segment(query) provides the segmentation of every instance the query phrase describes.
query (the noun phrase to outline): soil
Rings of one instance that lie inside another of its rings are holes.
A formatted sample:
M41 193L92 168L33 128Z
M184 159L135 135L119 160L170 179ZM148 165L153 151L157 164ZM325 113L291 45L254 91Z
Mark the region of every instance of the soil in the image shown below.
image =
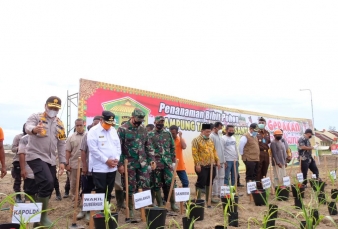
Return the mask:
M243 195L239 197L239 207L238 211L239 219L239 228L261 228L253 221L261 221L265 212L268 210L268 206L255 206L253 200L250 201L250 197L246 193L246 187L238 187L238 193ZM74 206L74 202L69 198L58 201L55 200L55 193L53 193L49 208L54 209L48 213L51 221L59 220L56 228L68 228L71 224ZM278 205L279 209L283 209L287 211L279 211L278 215L278 219L291 221L295 225L278 220L275 225L279 228L285 228L290 229L299 228L299 223L303 219L301 215L297 215L302 211L294 209L294 201L292 195L291 191L289 201L274 201L275 195L271 195L270 199L270 203ZM197 229L210 229L214 228L216 224L223 224L223 214L221 205L213 204L211 208L205 208L205 216L203 221L196 222L194 228ZM327 169L325 169L323 156L320 159L321 163L319 166L322 179L326 181L327 185L325 188L326 193L330 195L330 191L333 187L325 171L334 170L336 157L329 155L327 158ZM7 174L4 179L0 180L1 188L0 192L7 195L13 193L13 179L11 174ZM125 225L125 220L124 210L119 212L119 225L125 228L137 228L142 229L146 227L145 223L131 224ZM182 226L182 215L176 212L176 216L171 216L167 215L166 220L166 228L178 228L173 224L174 220ZM0 223L11 222L10 210L2 210L0 213ZM323 229L326 228L335 228L328 219L324 219L317 228ZM194 185L196 181L196 176L189 176L192 199L195 195L195 190ZM308 183L308 188L306 188L304 202L308 204L311 198L312 189ZM329 216L327 205L323 205L319 207L319 215ZM12 153L6 153L6 163L9 171L12 166ZM63 194L63 190L66 180L66 174L60 177L61 194ZM85 220L79 220L76 224L89 228ZM296 174L299 170L299 166L294 166L293 171L293 177L296 177ZM241 173L241 183L244 184L245 174ZM332 216L333 220L338 224L338 216ZM1 206L2 209L11 206L7 203ZM140 212L135 210L135 216L140 218ZM292 168L287 168L288 175ZM295 214L292 217L288 212ZM76 213L81 209L76 208ZM334 186L337 188L337 180ZM0 201L4 199L2 195ZM114 198L112 203L116 203ZM236 227L227 227L231 229ZM311 176L311 171L308 175Z

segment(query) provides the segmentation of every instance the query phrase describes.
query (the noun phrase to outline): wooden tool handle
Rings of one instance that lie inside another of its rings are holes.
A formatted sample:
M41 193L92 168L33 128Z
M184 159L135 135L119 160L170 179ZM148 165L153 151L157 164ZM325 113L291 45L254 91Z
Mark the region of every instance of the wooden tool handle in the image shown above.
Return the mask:
M170 208L170 200L172 193L173 188L175 180L177 167L178 165L179 159L176 159L176 161L174 169L172 174L172 178L170 188L167 199L166 206L169 211Z
M74 205L73 222L71 223L76 224L77 216L77 212L76 212L78 204L79 191L79 187L81 171L81 157L78 157L78 166L77 171L76 182L75 199Z
M124 161L124 168L125 182L126 198L126 218L130 218L129 213L129 194L128 177L128 161L126 158Z

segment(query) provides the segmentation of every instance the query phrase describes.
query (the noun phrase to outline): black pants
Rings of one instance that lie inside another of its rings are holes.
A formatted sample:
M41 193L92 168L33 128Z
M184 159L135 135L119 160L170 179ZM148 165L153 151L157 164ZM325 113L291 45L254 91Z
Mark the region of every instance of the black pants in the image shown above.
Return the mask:
M56 166L52 166L49 164L45 162L40 159L36 159L31 161L27 161L28 164L32 169L34 173L34 177L36 184L38 187L38 197L44 198L48 197L52 194L54 187L54 182L56 179Z
M210 185L210 177L211 167L209 166L201 166L201 171L198 173L197 173L195 168L195 171L198 177L195 186L200 189L204 189L205 187ZM217 167L213 166L213 170L212 183L213 185L213 181L216 176L216 168Z
M310 159L304 160L301 161L301 170L303 174L303 180L304 178L303 184L307 185L307 177L308 169L310 169L313 174L316 174L316 177L319 178L319 171L316 165L316 164L315 160L311 157Z
M68 171L66 172L67 178L65 185L64 189L65 187L65 193L68 193L69 194L70 189L70 185L69 172Z
M60 194L60 189L59 182L56 169L56 166L54 166L55 168L55 175L54 184L54 188L56 192L56 194Z
M81 178L82 187L82 191L81 195L84 194L90 194L92 190L93 191L95 187L93 181L93 177L91 176L86 175L82 175Z
M246 182L253 181L255 181L257 175L259 163L259 161L243 161L246 167Z
M38 187L35 182L35 179L26 178L24 181L24 185L23 188L25 193L31 196L35 196L38 192Z
M96 193L102 193L107 194L106 198L109 203L111 199L111 193L113 190L115 182L116 171L114 172L102 173L92 172L93 182L95 186L95 189L94 189Z
M17 161L16 161L11 164L13 164L12 177L14 178L14 182L13 187L14 192L20 192L21 190L21 174L20 163Z

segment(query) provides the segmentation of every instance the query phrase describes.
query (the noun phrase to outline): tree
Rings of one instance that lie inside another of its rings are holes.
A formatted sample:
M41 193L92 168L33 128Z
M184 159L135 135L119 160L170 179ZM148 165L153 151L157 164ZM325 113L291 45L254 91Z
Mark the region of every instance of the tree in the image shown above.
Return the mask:
M329 131L335 131L336 130L335 126L329 126Z

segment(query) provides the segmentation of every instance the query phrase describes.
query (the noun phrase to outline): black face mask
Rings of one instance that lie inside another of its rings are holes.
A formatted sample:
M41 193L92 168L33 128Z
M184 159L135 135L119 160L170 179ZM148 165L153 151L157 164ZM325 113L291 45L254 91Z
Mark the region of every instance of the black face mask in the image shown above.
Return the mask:
M227 135L230 136L234 135L234 132L228 132Z
M156 128L160 130L164 127L164 124L156 124Z
M275 139L280 140L282 139L282 136L276 136Z
M309 139L312 138L312 134L311 136L310 134Z
M142 121L135 121L134 119L133 124L136 126L140 126L142 123Z

